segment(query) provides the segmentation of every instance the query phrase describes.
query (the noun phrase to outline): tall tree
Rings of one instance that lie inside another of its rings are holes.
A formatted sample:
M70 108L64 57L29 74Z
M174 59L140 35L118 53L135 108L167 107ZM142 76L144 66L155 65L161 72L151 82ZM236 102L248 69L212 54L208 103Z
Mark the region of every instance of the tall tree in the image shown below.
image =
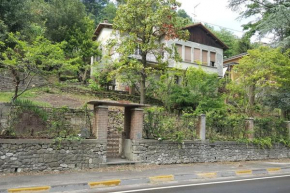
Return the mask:
M121 54L119 69L122 68L133 69L139 77L140 93L140 103L145 103L146 89L146 79L148 74L152 73L152 67L147 60L148 55L154 56L157 63L153 65L153 68L158 69L166 67L170 58L176 59L175 54L173 54L173 48L167 47L165 45L162 41L163 38L168 39L176 39L174 38L185 39L189 32L182 30L183 24L179 22L176 22L177 14L175 10L181 4L174 0L165 1L161 0L131 0L124 4L120 5L118 8L116 17L113 24L114 29L119 31L121 36L120 41L117 40L111 43L115 46L117 52ZM139 50L140 59L129 57L135 53L137 47Z
M290 5L289 0L277 0L273 1L267 0L229 0L229 7L236 11L239 10L244 10L240 8L244 6L247 8L245 10L240 12L242 18L255 18L255 20L248 23L248 24L244 25L244 30L245 28L251 36L257 32L262 37L270 33L274 34L274 42L279 44L285 48L290 48Z
M103 22L101 21L106 18L103 17L105 13L105 9L109 2L109 0L82 0L82 1L86 8L86 11L91 14L93 19L94 19L96 25L101 22Z
M12 77L11 77L14 84L15 85L14 94L12 101L14 101L29 88L31 82L34 76L37 75L43 76L49 73L56 72L51 69L58 70L64 70L63 68L66 66L64 54L62 48L62 44L53 44L48 40L42 36L38 36L31 44L27 42L20 39L19 33L15 34L9 33L8 37L5 42L0 42L0 46L6 47L5 51L1 54L3 59L0 61L5 70L9 71ZM19 86L22 81L26 82L25 88L21 91L19 90ZM5 43L8 44L14 43L14 47L5 46Z
M232 100L240 99L239 97L243 98L240 105L236 102L237 106L243 107L245 111L249 116L253 116L255 103L260 102L264 95L269 91L280 87L284 84L289 84L290 79L289 78L290 62L287 54L283 54L280 48L274 49L268 47L262 46L257 49L249 50L248 55L243 57L240 61L240 63L233 69L238 73L239 77L237 81L232 83L234 85L229 85L230 90L232 90Z

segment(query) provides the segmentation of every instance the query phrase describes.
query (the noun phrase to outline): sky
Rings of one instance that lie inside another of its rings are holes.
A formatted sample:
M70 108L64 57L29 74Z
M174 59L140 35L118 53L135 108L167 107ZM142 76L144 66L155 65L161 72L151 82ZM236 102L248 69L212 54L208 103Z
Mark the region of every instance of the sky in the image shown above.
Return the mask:
M237 36L241 37L243 34L241 25L247 23L248 20L238 20L239 14L238 12L234 12L226 6L228 6L228 0L179 0L180 3L182 3L181 8L185 10L191 17L195 19L195 21L204 23L204 22L221 26L232 29L231 31L237 35ZM213 26L217 29L221 29L219 27L215 26ZM197 7L194 9L195 5Z

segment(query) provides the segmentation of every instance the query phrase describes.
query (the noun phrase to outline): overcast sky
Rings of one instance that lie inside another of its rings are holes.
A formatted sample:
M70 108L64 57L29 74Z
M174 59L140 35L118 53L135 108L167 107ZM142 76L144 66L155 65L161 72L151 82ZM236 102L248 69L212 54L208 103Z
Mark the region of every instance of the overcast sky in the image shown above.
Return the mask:
M179 0L182 4L180 9L184 9L193 19L195 13L196 17L195 18L196 21L206 22L210 24L214 24L235 30L237 31L233 31L236 35L241 36L243 34L241 25L247 22L248 21L244 20L240 21L236 19L239 17L239 13L233 11L227 7L228 5L228 0ZM219 29L220 28L215 26L215 28ZM193 7L197 6L195 9ZM239 31L241 32L236 32Z

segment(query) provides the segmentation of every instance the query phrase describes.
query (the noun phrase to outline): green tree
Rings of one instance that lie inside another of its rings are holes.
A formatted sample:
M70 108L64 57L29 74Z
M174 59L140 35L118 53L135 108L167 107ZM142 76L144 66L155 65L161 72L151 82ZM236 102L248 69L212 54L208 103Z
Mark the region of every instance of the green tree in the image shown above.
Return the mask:
M84 27L82 28L76 28L70 29L74 31L69 32L70 36L68 37L67 38L67 47L66 45L67 54L72 60L72 65L73 65L78 78L80 82L86 83L86 82L88 78L90 67L90 60L91 56L96 56L100 55L100 52L98 48L99 44L95 41L92 41L93 36L92 35L94 31L93 28L94 24L93 20L88 19L90 18L85 18L83 23Z
M193 21L192 18L188 15L184 9L179 9L177 12L178 17L185 19L186 23L186 24L190 24L194 22Z
M108 0L82 0L82 1L86 8L86 11L91 14L93 19L94 19L96 25L97 25L105 19L108 19L109 22L112 22L116 14L116 5Z
M224 51L224 55L227 59L228 58L232 56L236 55L240 53L242 53L237 50L239 38L230 31L229 31L226 29L223 28L218 31L219 30L212 30L215 35L230 48Z
M39 75L43 76L57 71L65 70L66 66L64 54L62 48L63 44L53 44L48 40L42 36L38 36L31 44L25 41L19 39L20 35L18 32L17 34L9 33L8 37L5 42L0 42L0 47L6 47L5 51L1 54L3 59L0 62L4 69L9 71L12 76L12 79L15 86L14 93L12 100L13 102L28 89L30 84L32 80L35 75ZM24 89L20 93L19 88L20 82L26 80L27 83ZM5 46L5 43L8 44L14 43L14 47Z
M248 24L244 25L244 29L248 30L248 34L252 35L256 33L263 37L269 33L274 33L275 37L274 41L279 44L285 48L290 48L290 5L289 0L278 0L274 1L264 0L229 0L229 7L233 9L234 11L241 10L240 8L245 5L246 9L240 12L241 18L255 18L255 20L248 23Z
M221 95L218 91L219 86L220 82L216 74L208 74L199 68L190 68L183 72L178 72L177 75L182 77L182 84L175 84L171 82L168 85L164 79L163 81L167 86L162 88L166 88L167 92L165 92L167 96L162 96L167 98L167 107L178 109L183 111L192 112L204 113L209 111L214 108L220 108L223 103Z
M167 66L168 60L170 58L176 58L172 48L166 46L162 41L163 38L168 39L175 39L173 38L185 39L189 35L187 31L182 30L183 25L179 22L176 22L177 14L175 10L180 4L175 0L164 1L160 0L131 0L119 6L117 12L113 25L114 29L119 31L121 36L120 41L111 42L111 45L115 46L117 52L121 54L121 57L119 65L119 69L121 68L134 69L139 77L140 93L140 103L145 103L146 89L145 85L147 76L151 73L152 67L147 60L147 58L150 54L155 56L157 63L153 65L155 69L161 69ZM135 59L129 56L134 54L137 48L139 48L140 59Z
M274 49L268 47L262 46L257 49L249 50L248 55L243 57L240 62L235 68L236 72L240 75L238 81L234 82L228 86L228 89L232 91L229 95L230 102L234 102L236 107L238 107L250 116L253 116L254 111L256 103L260 102L264 95L270 91L270 90L275 89L280 87L287 82L289 83L289 70L290 64L288 56L282 53L280 48Z

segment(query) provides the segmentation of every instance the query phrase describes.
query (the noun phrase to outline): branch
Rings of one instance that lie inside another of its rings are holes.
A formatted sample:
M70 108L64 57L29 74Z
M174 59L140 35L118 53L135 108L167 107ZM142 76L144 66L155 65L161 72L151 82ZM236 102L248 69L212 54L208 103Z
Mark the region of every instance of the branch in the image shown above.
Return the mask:
M22 92L15 97L16 98L17 98L21 95L26 91L27 91L29 86L31 82L34 77L35 76L32 76L26 85L26 86Z

